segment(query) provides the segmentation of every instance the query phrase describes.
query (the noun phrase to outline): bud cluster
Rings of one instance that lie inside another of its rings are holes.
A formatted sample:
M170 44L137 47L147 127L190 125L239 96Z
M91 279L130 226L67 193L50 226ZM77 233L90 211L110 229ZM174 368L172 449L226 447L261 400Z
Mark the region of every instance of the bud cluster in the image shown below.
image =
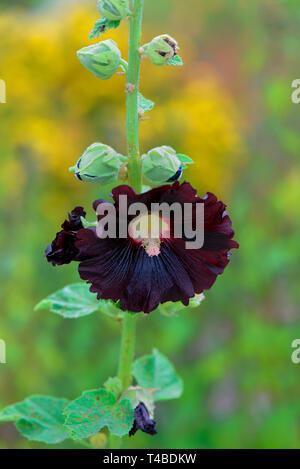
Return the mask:
M88 147L71 171L75 172L76 177L81 181L97 183L109 183L119 180L126 181L128 174L128 158L119 154L112 148L102 143L95 143ZM152 149L142 156L142 175L147 182L153 185L158 185L162 183L176 181L180 178L184 169L193 162L189 157L177 153L172 147L164 145ZM116 43L111 38L80 49L77 53L79 59L83 66L97 77L103 80L108 80L120 69L127 72L127 63L121 58L121 53ZM159 66L166 65L182 65L182 61L177 54L178 44L174 38L167 34L162 34L154 38L139 49L141 55L149 58L152 63ZM103 29L111 27L117 27L120 21L131 16L129 0L97 0L97 8L103 16L100 21ZM151 110L155 104L138 93L138 113L140 118L147 111ZM133 83L126 83L126 90L135 90Z

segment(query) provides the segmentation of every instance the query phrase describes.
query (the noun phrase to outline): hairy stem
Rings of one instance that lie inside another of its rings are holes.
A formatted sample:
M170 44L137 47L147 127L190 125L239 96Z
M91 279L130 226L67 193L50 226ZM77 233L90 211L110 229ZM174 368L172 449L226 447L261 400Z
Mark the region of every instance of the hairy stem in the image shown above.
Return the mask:
M124 318L122 322L122 334L120 354L118 373L118 376L122 382L122 386L123 390L129 387L131 382L132 368L132 364L134 356L135 338L136 320L136 316L126 312Z
M141 35L142 15L144 0L133 0L132 15L129 21L130 28L129 39L129 53L126 90L127 94L126 104L127 108L127 120L126 125L128 154L129 158L129 181L131 185L137 192L141 192L142 186L142 175L139 148L139 130L138 107L139 71L140 73L140 56L139 51Z
M138 108L138 97L140 62L140 56L139 51L141 35L142 17L143 6L144 0L133 0L132 5L132 15L129 20L130 29L129 36L129 57L128 61L126 91L127 92L126 105L126 123L127 145L129 160L129 181L131 185L137 192L141 192L142 186L142 174L139 150L139 131ZM132 365L134 356L136 321L136 314L125 313L122 323L122 334L118 372L118 376L122 383L122 389L124 390L129 387L132 377ZM110 444L110 448L119 448L122 440L111 435Z

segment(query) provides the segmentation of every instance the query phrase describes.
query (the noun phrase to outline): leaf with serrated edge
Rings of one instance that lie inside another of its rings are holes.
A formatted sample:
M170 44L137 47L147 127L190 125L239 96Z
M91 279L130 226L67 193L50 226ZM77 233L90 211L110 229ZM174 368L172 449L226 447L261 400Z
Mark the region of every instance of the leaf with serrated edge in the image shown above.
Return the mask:
M103 427L107 427L112 434L121 437L127 434L132 427L134 420L134 412L128 399L123 399L119 402L112 393L102 389L85 391L81 396L68 405L64 412L66 418L65 425L70 432L73 439L81 439L88 438L98 433Z
M165 356L155 349L154 348L152 355L148 355L140 358L133 363L133 375L139 385L145 388L160 388L154 394L154 401L166 400L180 397L183 391L183 384L181 379L177 375L173 366Z
M14 421L16 427L23 436L30 440L39 441L48 444L57 444L70 437L65 427L63 426L64 422L63 410L69 402L67 399L38 395L30 397L19 403L14 404L5 408L0 414L0 421Z

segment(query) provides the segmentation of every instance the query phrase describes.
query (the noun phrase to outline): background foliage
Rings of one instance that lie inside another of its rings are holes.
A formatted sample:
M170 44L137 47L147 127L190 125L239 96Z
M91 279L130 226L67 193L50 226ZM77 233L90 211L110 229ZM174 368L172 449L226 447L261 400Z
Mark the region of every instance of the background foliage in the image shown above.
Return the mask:
M254 0L250 2L227 0L191 1L146 0L144 43L157 34L168 32L178 40L185 66L171 69L157 68L145 62L142 69L142 92L157 103L150 118L141 125L141 148L146 151L156 145L167 144L192 157L197 163L186 175L202 194L210 190L226 201L241 248L233 254L231 264L198 309L191 309L173 318L151 314L138 320L137 356L150 353L154 346L171 358L185 384L184 396L178 400L157 405L158 436L151 437L140 432L126 443L131 447L208 448L300 448L300 385L299 368L291 362L291 341L300 336L299 305L299 251L300 145L298 107L290 102L291 81L299 76L299 8L296 0ZM94 140L103 141L125 152L125 110L123 77L115 77L106 83L98 81L80 66L74 51L89 43L88 33L97 17L94 1L70 1L61 2L23 1L1 2L0 31L0 77L7 82L7 105L0 105L0 205L1 209L0 336L7 343L7 365L0 365L0 407L19 401L32 394L44 394L73 399L83 390L99 387L107 377L115 373L119 343L119 324L107 317L95 314L75 320L67 320L46 311L33 311L34 305L43 297L78 279L75 265L53 268L43 258L44 247L50 242L67 212L77 205L84 205L91 216L91 201L109 194L109 189L79 183L66 170ZM0 425L0 448L41 447L20 438L10 423ZM128 32L126 22L110 34L125 52Z

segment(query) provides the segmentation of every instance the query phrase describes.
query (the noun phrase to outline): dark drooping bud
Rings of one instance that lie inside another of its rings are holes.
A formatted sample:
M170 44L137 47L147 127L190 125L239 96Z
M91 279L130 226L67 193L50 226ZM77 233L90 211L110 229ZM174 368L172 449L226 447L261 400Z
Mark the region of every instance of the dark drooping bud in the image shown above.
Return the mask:
M167 34L163 34L152 39L152 41L146 44L142 48L144 54L150 59L152 63L159 66L167 64L169 60L173 58L177 53L178 46L177 41Z
M157 433L156 428L156 422L150 418L149 413L146 407L142 401L138 405L134 410L135 418L133 426L129 433L129 436L132 436L139 430L149 434L154 435Z
M118 48L116 43L112 40L108 39L92 45L84 47L77 52L77 56L84 67L91 72L98 78L105 80L111 78L118 69L120 65L121 58L121 54Z
M128 16L130 12L129 7L129 0L98 0L98 4L97 5L100 12L103 16L109 20L114 20L112 21L121 20L127 16Z
M87 148L74 167L70 168L69 171L74 172L77 178L82 181L94 183L108 183L116 181L121 167L126 159L125 157L117 153L114 149L107 145L100 143L94 143Z

